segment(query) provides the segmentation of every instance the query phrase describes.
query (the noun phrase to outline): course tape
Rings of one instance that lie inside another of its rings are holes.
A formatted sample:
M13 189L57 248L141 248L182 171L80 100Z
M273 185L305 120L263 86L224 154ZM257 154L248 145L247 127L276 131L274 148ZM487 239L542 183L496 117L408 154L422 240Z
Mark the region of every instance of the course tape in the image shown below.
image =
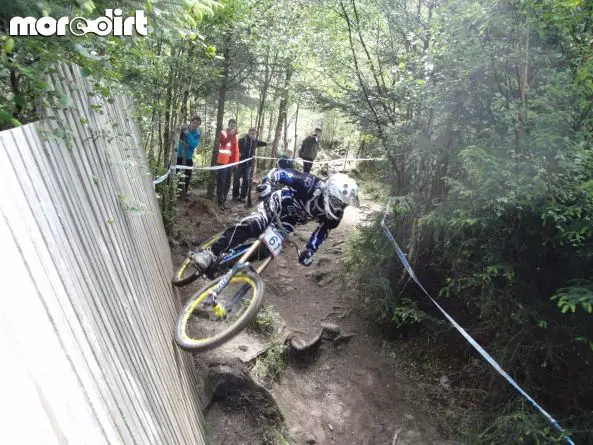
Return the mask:
M365 161L373 161L386 160L386 158L338 158L336 159L316 160L312 162L315 164L340 163L344 163L345 160L348 163L352 162ZM260 156L256 156L255 159L275 160L279 160L281 158L264 157ZM294 162L302 163L304 159L300 158L291 158Z
M176 165L170 166L169 170L165 174L160 177L153 180L153 185L156 185L166 180L170 173L175 170L218 170L238 165L254 159L253 157L241 161L229 164L213 166L203 167L190 166L180 165Z
M170 171L169 169L165 174L159 177L154 180L153 181L153 185L156 185L166 180L169 175Z
M169 170L163 175L153 180L153 185L156 185L166 180L172 170L207 170L214 171L238 165L255 159L274 160L278 161L279 158L264 157L260 156L256 156L240 161L223 165L198 167L194 166L177 165L171 166ZM316 164L337 163L346 161L346 163L362 161L370 161L385 160L385 158L341 158L337 159L324 160L316 161L312 161ZM293 158L294 161L303 161L299 158Z
M386 236L393 244L397 255L408 273L424 293L447 319L461 334L499 374L503 377L553 425L560 433L564 434L566 442L571 445L575 444L558 422L533 399L519 385L496 361L484 348L480 345L434 300L417 278L405 255L395 240L385 222L392 200L389 200L386 207L381 223L382 228Z
M253 158L252 156L252 158L248 158L244 160L228 164L212 166L208 166L202 167L191 166L177 165L172 167L171 169L192 170L218 170L235 166L249 161L255 158Z

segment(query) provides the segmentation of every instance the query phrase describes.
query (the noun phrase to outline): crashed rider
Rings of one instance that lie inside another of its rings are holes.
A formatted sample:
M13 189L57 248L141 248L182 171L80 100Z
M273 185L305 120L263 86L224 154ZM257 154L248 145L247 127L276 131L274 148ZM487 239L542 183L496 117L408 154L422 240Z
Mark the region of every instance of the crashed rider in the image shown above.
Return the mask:
M311 235L306 248L300 255L299 262L308 267L312 262L312 257L327 237L330 230L338 226L342 218L345 207L349 205L358 205L358 190L356 182L346 174L337 173L324 180L311 174L290 170L272 169L257 188L260 198L268 203L270 211L277 213L284 228L292 233L296 225L302 225L314 220L320 224ZM203 272L225 251L239 245L250 238L256 238L266 229L274 215L270 214L262 201L256 211L244 218L235 225L227 229L211 247L192 254L193 261ZM285 185L282 189L275 191L276 184Z

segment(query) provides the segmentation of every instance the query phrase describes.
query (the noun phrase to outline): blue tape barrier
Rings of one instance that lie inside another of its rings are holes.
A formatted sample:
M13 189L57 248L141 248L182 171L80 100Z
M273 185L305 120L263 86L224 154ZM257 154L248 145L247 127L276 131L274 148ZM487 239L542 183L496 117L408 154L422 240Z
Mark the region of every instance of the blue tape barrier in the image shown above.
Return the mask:
M381 226L386 236L393 244L397 255L410 276L424 293L455 328L486 361L503 377L535 408L547 419L552 426L565 436L564 438L568 444L575 445L569 435L551 415L520 387L518 383L498 364L494 358L453 319L431 296L421 283L414 272L405 255L391 233L385 222L392 200L390 199L387 204L385 210L381 223Z

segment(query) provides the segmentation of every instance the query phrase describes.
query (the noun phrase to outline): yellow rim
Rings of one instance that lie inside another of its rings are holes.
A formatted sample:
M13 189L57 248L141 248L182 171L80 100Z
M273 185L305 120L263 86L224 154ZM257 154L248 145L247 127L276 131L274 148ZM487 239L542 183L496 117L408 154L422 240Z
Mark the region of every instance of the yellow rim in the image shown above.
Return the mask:
M215 235L208 240L204 243L200 245L201 250L202 249L210 247L213 244L219 239L222 233L222 232ZM191 261L188 257L179 270L177 274L177 280L181 280L186 269L189 265L190 265Z
M219 233L215 235L200 246L201 249L204 249L209 247L213 244L219 239L222 234L222 232Z
M193 301L191 305L184 314L181 324L181 335L185 341L199 343L207 342L216 337L210 337L198 339L187 335L186 329L189 318L194 311L207 297L210 291L217 283L212 283L212 285L203 292ZM253 303L256 293L256 282L248 276L243 274L239 274L232 277L229 283L244 283L250 285L252 293L249 299L250 302L249 307ZM236 323L240 322L245 317L249 310L247 310L234 322Z
M187 268L190 263L191 262L189 258L187 258L180 269L179 270L177 275L177 279L179 280L182 278L186 268Z

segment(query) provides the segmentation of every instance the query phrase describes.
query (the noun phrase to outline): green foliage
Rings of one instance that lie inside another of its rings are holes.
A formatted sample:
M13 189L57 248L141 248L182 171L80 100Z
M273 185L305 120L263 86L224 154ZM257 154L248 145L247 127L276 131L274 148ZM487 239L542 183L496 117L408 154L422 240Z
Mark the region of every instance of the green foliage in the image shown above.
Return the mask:
M66 107L68 98L59 97L59 92L52 91L50 76L57 62L75 63L82 67L84 76L92 76L94 80L121 80L123 74L118 60L129 60L143 48L149 47L155 40L174 36L194 41L198 36L194 28L205 17L209 16L222 7L220 3L208 0L174 1L164 3L150 2L146 4L132 0L117 5L126 14L138 9L145 10L150 29L149 37L134 39L125 39L111 36L101 37L90 34L83 36L66 35L56 39L41 36L19 37L7 37L8 23L13 16L27 16L40 17L46 15L57 17L67 16L72 17L81 16L91 19L104 15L105 9L114 7L113 3L105 1L90 1L73 4L57 0L34 3L18 2L4 2L0 8L0 119L0 130L38 119L48 97L57 96ZM151 57L150 53L144 52L144 56ZM149 65L150 57L144 64Z
M513 404L498 414L484 430L478 433L469 435L468 439L472 444L481 445L507 445L510 439L514 444L541 445L561 444L566 443L563 435L556 430L540 415L534 412L531 406L523 404Z
M392 1L337 3L333 26L344 20L341 38L334 38L335 29L319 32L328 46L319 69L333 82L334 88L311 88L321 104L340 109L378 142L364 148L379 148L389 159L391 172L384 176L391 193L400 196L391 229L431 293L450 300L455 313L471 331L477 332L487 349L537 397L548 399L556 414L567 418L581 414L593 392L586 369L593 360L590 337L593 327L591 312L593 183L593 69L593 3L583 2L487 0L483 2L457 0L439 4ZM417 302L376 220L361 230L353 241L348 260L349 272L360 278L364 295L370 298L376 313L403 325L396 308L409 308L406 298ZM476 429L485 433L477 443L546 443L546 433L527 418L514 411L496 421L475 422ZM485 410L504 409L504 401L494 396L484 398ZM574 435L585 443L592 438L587 432ZM589 424L591 413L578 419L579 425ZM547 390L562 386L562 391Z
M278 343L273 345L263 354L258 358L251 372L259 381L265 384L279 380L285 372L287 367L288 351L288 347L282 343Z
M415 301L397 293L395 282L397 277L404 272L394 256L393 247L386 238L377 237L378 232L382 233L379 222L382 215L376 215L372 223L353 232L346 247L344 264L347 272L353 281L357 283L365 301L363 307L368 316L380 322L386 322L399 329L418 324L427 318L426 314L419 309Z
M271 305L266 305L258 312L256 317L249 326L252 331L268 336L270 336L273 334L276 321L278 318L278 314L276 313Z
M579 306L589 314L593 314L593 282L588 280L575 280L569 283L570 286L558 289L557 293L552 298L552 300L557 300L558 307L561 308L562 314L570 311L574 314Z
M136 99L136 118L143 132L151 171L162 174L174 154L180 127L191 113L211 112L220 86L237 109L225 111L239 118L241 127L255 125L254 109L261 107L260 119L273 128L281 95L304 108L316 106L325 111L322 116L299 116L299 127L324 124L323 146L341 153L388 157L386 163L361 165L359 175L364 195L377 200L396 194L390 228L432 294L448 300L454 313L536 398L543 398L562 419L572 419L583 443L591 440L592 413L582 414L593 396L589 368L593 358L593 270L593 2L581 0L504 0L429 2L408 2L403 0L298 2L255 0L126 1L117 3L125 12L144 8L152 31L146 38L82 37L67 36L59 39L9 37L5 27L11 16L80 15L94 19L114 4L104 1L3 2L0 6L0 130L24 124L72 105L72 100L55 86L57 62L77 63L99 97L107 103L123 90ZM379 225L381 215L374 216L349 242L345 265L366 299L365 308L372 317L400 329L428 321L415 291ZM492 394L482 400L486 415L477 415L475 443L549 443L558 440L530 410ZM166 231L176 231L179 180L176 174L158 188ZM285 350L278 344L255 366L264 378L281 374ZM203 123L204 144L193 159L198 166L210 163L213 125ZM69 149L74 149L68 130L58 127L40 136L63 141ZM255 325L265 331L273 324L273 312L262 310ZM119 202L128 211L141 214L142 208L122 195ZM211 174L197 171L191 176L194 185L206 183ZM92 137L111 139L119 136L106 132Z
M157 185L157 192L160 192L161 213L165 230L167 234L174 235L175 230L179 221L179 217L177 209L176 203L180 195L181 185L177 174L173 174L169 176L169 180Z
M359 186L362 192L361 196L376 202L383 202L389 194L388 186L384 180L383 181L376 171L372 172L368 172L364 171L356 178Z

